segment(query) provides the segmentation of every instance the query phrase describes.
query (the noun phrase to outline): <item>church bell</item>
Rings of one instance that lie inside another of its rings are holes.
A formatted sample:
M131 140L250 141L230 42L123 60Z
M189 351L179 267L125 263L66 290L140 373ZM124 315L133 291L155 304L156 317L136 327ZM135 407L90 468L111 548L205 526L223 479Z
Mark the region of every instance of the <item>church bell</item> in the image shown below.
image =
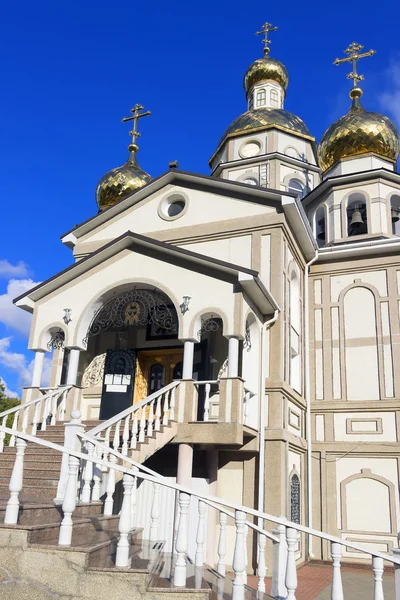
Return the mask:
M397 209L393 209L392 207L391 213L391 217L392 223L394 223L398 222L400 217L399 216L399 210Z
M349 235L357 235L362 234L367 232L366 224L363 219L360 211L357 207L353 212L349 227Z

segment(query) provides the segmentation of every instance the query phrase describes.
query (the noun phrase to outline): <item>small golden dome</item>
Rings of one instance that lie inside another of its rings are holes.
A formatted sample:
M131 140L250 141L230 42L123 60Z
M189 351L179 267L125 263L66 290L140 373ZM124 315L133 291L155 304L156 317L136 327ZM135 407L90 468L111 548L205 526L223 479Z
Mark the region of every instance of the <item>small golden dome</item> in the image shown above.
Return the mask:
M96 189L96 201L100 210L104 210L122 200L130 195L148 183L152 180L151 176L142 169L137 163L135 151L131 150L131 154L127 162L123 166L113 169L105 174L100 180Z
M285 92L288 86L289 78L286 67L278 60L265 56L253 62L247 70L244 77L244 86L246 93L248 92L253 85L262 81L269 80L275 81L281 85Z
M350 94L353 100L350 110L347 114L336 121L326 130L321 139L318 150L320 166L325 171L343 158L370 153L376 154L392 161L396 161L399 155L400 149L399 134L396 127L390 119L378 113L366 111L361 105L360 100L362 93L361 88L355 87Z

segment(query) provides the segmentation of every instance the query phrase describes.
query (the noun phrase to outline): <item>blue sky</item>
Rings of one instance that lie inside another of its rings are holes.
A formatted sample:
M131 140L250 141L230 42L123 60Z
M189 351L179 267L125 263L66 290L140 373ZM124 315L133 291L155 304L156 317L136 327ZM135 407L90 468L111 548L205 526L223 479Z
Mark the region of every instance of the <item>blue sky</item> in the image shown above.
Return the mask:
M169 161L178 159L181 169L208 174L208 160L226 126L246 109L242 81L247 65L262 55L261 42L254 34L266 20L280 27L273 37L271 56L283 61L291 75L285 108L301 117L318 140L331 122L348 111L350 83L346 80L347 66L335 67L331 64L353 40L377 50L375 57L361 61L360 71L366 75L364 107L390 115L400 126L400 17L393 0L381 0L377 17L378 4L337 1L332 5L314 1L271 3L255 0L251 3L216 1L135 2L91 0L64 2L3 2L0 23L1 89L0 102L1 140L0 154L2 225L0 252L0 374L11 391L20 392L22 385L29 383L32 353L26 351L29 316L11 306L11 297L71 264L71 252L60 243L59 235L96 213L94 194L97 181L108 170L126 162L129 126L120 122L137 101L154 113L141 123L139 163L154 177L167 170Z

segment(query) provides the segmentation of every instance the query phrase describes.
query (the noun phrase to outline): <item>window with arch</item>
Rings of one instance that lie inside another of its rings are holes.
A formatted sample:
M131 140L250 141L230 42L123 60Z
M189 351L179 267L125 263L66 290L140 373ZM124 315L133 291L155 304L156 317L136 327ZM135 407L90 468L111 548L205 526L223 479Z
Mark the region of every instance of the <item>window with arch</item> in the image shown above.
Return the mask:
M270 103L271 107L278 107L279 105L279 95L277 91L277 90L272 89L270 93Z
M349 196L348 200L346 213L347 221L347 234L349 237L368 233L368 225L367 212L366 199L364 195L360 193L354 193Z
M247 178L243 180L242 183L244 183L248 185L258 185L258 181L253 178Z
M326 243L326 210L325 206L319 206L315 214L315 226L314 230L317 243L319 247L323 247Z
M290 483L290 499L291 503L290 508L290 520L295 523L300 524L301 518L301 502L300 495L301 489L299 476L295 473L291 476Z
M258 107L265 106L266 102L266 93L265 89L261 89L257 91L256 96L256 107Z
M395 235L400 236L400 195L391 195L390 203L390 207L391 211L390 215L392 227L392 233Z
M150 368L149 372L148 381L148 390L149 394L155 393L160 390L164 386L165 374L165 366L159 363L154 363Z
M300 300L300 284L299 277L295 269L293 269L290 275L289 289L290 301L289 299L290 319L290 375L290 385L301 394L301 365L300 342L300 335L301 319L300 315L301 311Z
M295 178L293 178L289 180L288 187L288 192L293 193L295 193L299 198L303 198L306 194L306 190L304 184L299 180Z

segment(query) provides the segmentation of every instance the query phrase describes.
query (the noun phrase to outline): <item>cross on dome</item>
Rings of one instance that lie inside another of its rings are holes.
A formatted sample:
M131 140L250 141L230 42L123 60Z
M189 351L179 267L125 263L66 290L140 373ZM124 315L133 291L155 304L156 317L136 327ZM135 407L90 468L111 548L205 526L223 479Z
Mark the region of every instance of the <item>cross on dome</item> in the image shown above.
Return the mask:
M272 41L268 39L268 35L270 32L277 31L279 27L275 26L274 26L270 23L266 22L262 27L260 31L256 32L256 35L264 35L264 37L262 41L264 45L263 51L265 56L268 56L270 49L269 47Z
M357 71L357 61L361 59L367 57L372 56L377 52L371 49L370 51L364 53L360 53L364 46L355 42L353 42L346 48L345 53L349 55L343 59L336 58L333 64L337 66L344 63L351 62L353 69L351 73L347 74L347 78L353 80L353 89L357 87L360 81L364 80L364 75L358 74Z
M131 110L132 116L122 118L122 122L133 121L133 129L129 133L132 137L132 143L128 148L130 151L137 152L138 148L136 142L137 138L141 136L141 133L138 132L138 122L140 118L151 115L151 111L139 112L144 110L144 106L139 104L135 104L135 105Z

